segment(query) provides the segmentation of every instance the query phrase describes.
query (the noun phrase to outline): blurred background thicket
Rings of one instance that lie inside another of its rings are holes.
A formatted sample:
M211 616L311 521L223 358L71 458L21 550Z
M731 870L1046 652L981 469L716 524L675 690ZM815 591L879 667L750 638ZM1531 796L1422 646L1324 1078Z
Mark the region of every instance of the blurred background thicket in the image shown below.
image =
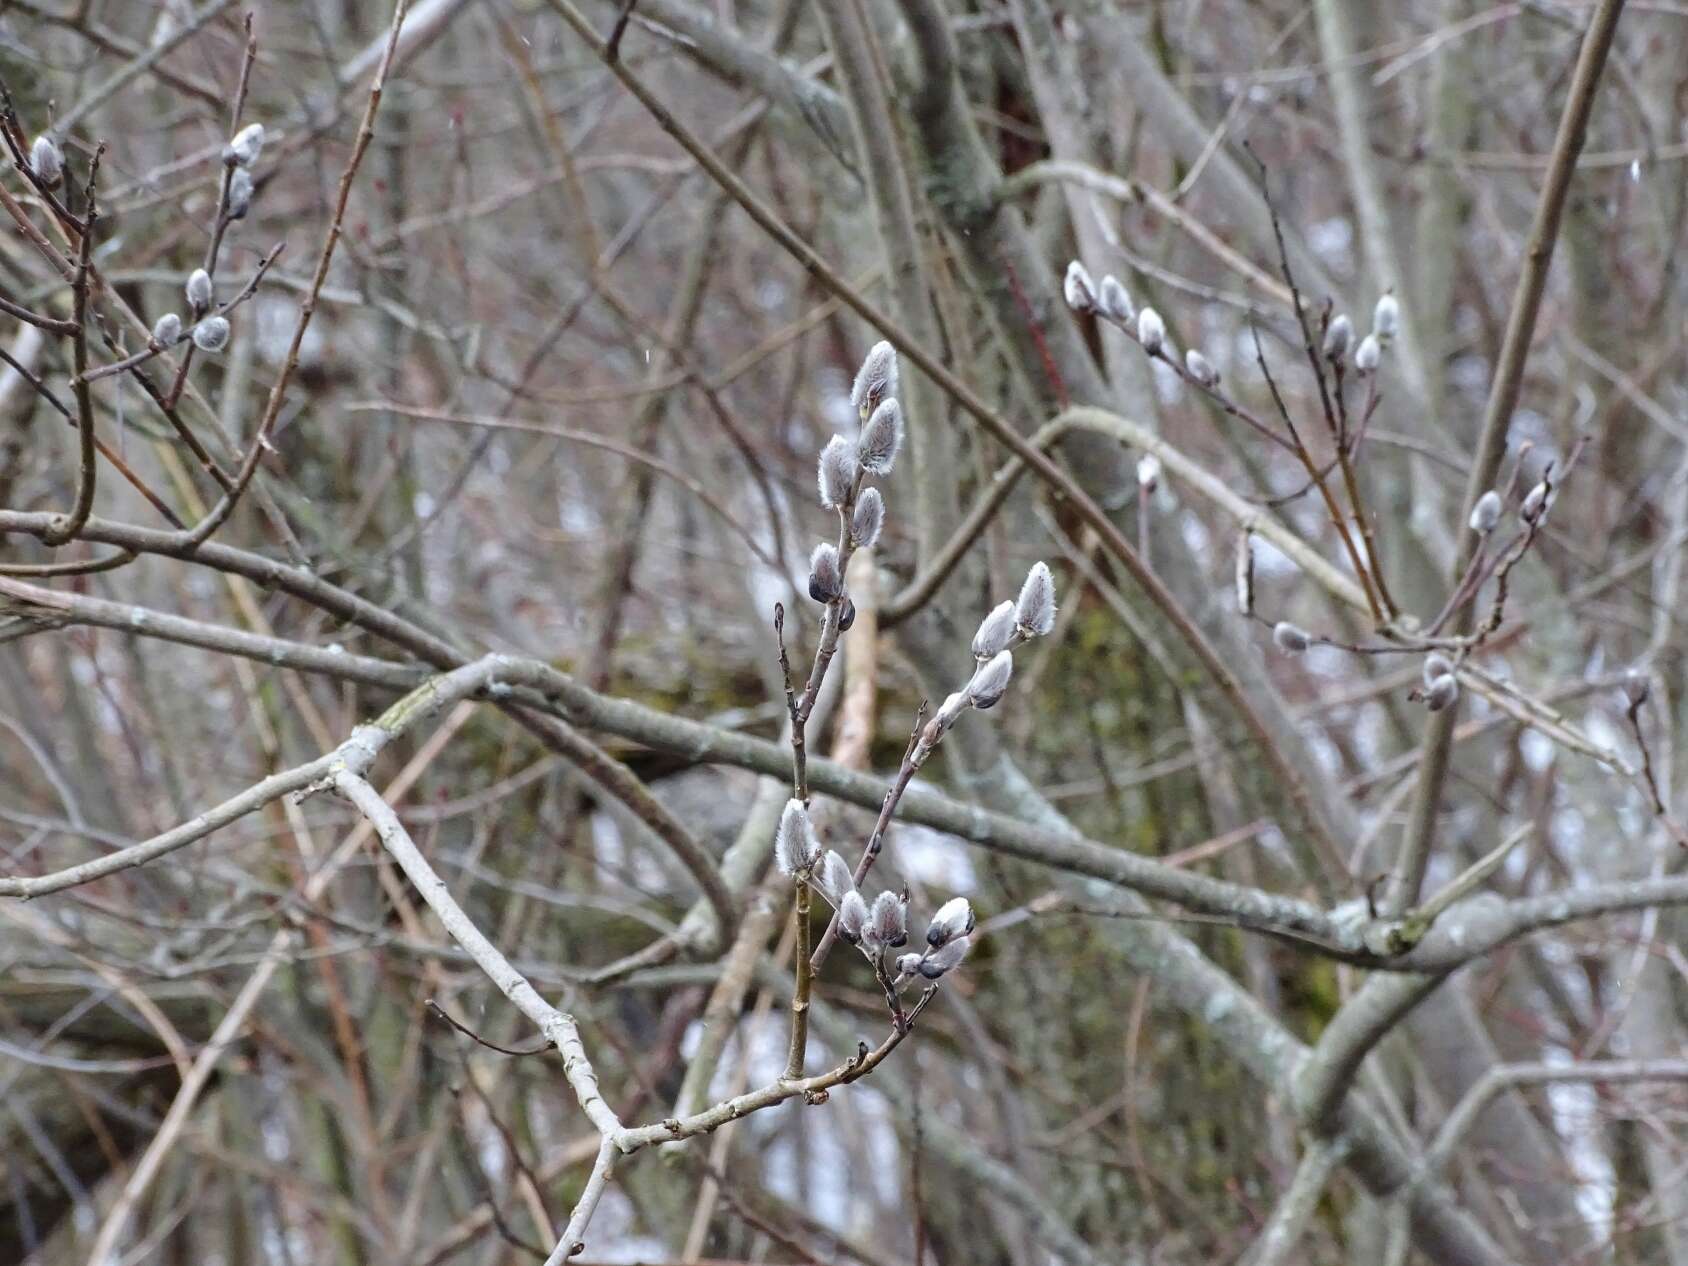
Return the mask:
M771 738L784 718L770 612L782 600L806 663L817 621L801 587L809 547L832 527L814 503L814 452L853 422L848 379L877 337L730 203L544 2L417 3L437 25L395 71L261 481L274 513L246 503L217 539L311 569L461 646L540 656L606 692ZM1309 299L1362 315L1392 286L1408 312L1414 345L1387 363L1364 476L1403 606L1435 611L1469 458L1586 4L948 0L970 119L1005 176L1079 146L1097 167L1163 195L1252 263L1243 276L1155 206L1041 181L1012 194L1043 272L982 269L917 109L927 84L900 3L850 0L868 28L908 186L938 354L1028 434L1064 401L1023 345L1070 314L1047 301L1069 257L1118 275L1264 413L1251 319L1297 415L1318 416L1311 380L1283 306L1247 140L1263 164ZM282 924L301 934L135 1218L125 1262L519 1262L549 1250L596 1147L553 1062L480 1049L423 1010L432 998L493 1042L529 1046L534 1035L446 942L380 851L368 851L313 909L296 900L301 875L354 825L348 809L326 797L260 812L155 865L0 913L0 1261L80 1262L106 1202L169 1105L178 1077L136 990L196 1049ZM986 920L1005 914L893 1062L817 1107L789 1104L621 1172L582 1261L1035 1263L1064 1252L970 1166L992 1161L1106 1261L1234 1262L1255 1236L1295 1168L1297 1135L1282 1087L1264 1086L1121 949L1118 893L912 826L895 828L879 874L927 907L963 891ZM1503 669L1616 746L1627 744L1616 674L1645 658L1662 690L1660 765L1678 772L1683 640L1670 621L1685 518L1684 250L1688 8L1630 5L1577 176L1513 435L1546 459L1594 437L1511 597L1530 627L1495 653ZM1088 836L1157 858L1220 839L1184 864L1240 881L1312 895L1284 786L1148 606L1062 503L1026 478L931 609L879 634L868 770L894 771L917 704L957 687L974 623L1042 557L1061 579L1060 627L1020 657L1013 694L922 775L960 797L989 800L998 755ZM682 959L601 988L581 979L671 929L697 898L685 873L518 726L483 708L426 758L399 804L409 828L489 935L580 1023L610 1098L630 1121L665 1116L696 1045L715 966ZM34 874L162 831L255 780L323 752L394 696L113 631L74 627L0 645L0 871ZM173 309L204 248L243 37L239 4L133 0L0 0L0 74L30 135L93 98L61 139L75 171L103 140L101 268L147 322ZM620 57L836 269L880 303L896 299L861 148L822 14L800 0L640 0ZM219 356L195 362L193 414L232 462L273 380L328 219L390 9L364 0L282 0L255 7L259 49L245 115L270 129L252 213L232 229L218 277L225 298L277 241L288 248ZM1676 914L1576 927L1504 952L1465 973L1387 1042L1380 1071L1422 1131L1494 1060L1682 1049L1685 1014ZM1529 1260L1688 1263L1681 1090L1580 1088L1523 1095L1450 1174L1490 1231ZM1534 844L1497 881L1507 892L1646 868L1648 807L1604 772L1477 705L1446 796L1447 873L1486 850L1502 817L1536 822ZM1275 686L1345 813L1380 840L1355 873L1385 870L1402 820L1421 714L1405 697L1417 667L1324 651L1288 660L1245 626L1236 671ZM1105 327L1080 327L1118 407L1255 497L1295 492L1298 472ZM293 599L173 558L150 556L64 584L81 592L374 656L392 648ZM1303 1041L1315 1038L1360 976L1292 943L1192 924L1179 928ZM719 856L744 832L770 832L768 780L603 738ZM0 505L30 511L69 503L75 431L0 367ZM1231 603L1232 527L1168 479L1152 495L1150 545L1180 595L1221 612ZM132 383L102 383L100 434L188 517L215 493ZM717 1095L773 1076L785 1052L781 920L712 1080ZM904 400L964 508L1004 454L928 383ZM815 1068L883 1032L883 1003L855 956L836 955L821 980ZM1383 1206L1339 1178L1302 1245L1306 1262L1381 1261ZM906 461L891 481L876 584L887 598L915 573L920 486ZM1261 609L1356 637L1274 552L1260 553ZM41 307L64 293L21 233L0 236L0 292ZM61 384L67 348L7 323L5 347ZM121 480L101 479L100 516L158 526L157 513ZM1091 472L1135 531L1134 454ZM826 805L827 840L853 857L872 813ZM1340 562L1322 506L1303 496L1280 513ZM1008 330L995 290L1022 291L1023 330ZM45 562L36 543L8 537L6 561ZM580 5L607 32L620 4Z

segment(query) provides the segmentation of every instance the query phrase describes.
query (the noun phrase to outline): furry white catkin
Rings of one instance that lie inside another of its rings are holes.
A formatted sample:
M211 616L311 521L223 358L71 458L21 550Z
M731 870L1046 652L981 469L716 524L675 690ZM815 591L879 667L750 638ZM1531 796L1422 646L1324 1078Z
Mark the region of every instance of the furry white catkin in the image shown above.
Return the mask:
M1139 341L1145 351L1151 355L1160 353L1166 342L1166 329L1164 321L1155 309L1146 306L1137 315L1137 332Z
M857 471L857 462L849 443L843 436L834 435L823 448L818 460L817 481L821 506L830 509L842 508L849 500L854 488Z
M1000 604L989 613L981 623L972 641L971 650L976 660L983 661L989 660L1012 645L1017 635L1017 610L1015 602L1009 600Z
M224 161L244 167L249 167L256 162L260 155L265 138L265 129L261 123L253 123L243 128L229 141L224 151Z
M902 436L901 406L896 399L886 399L874 409L863 429L858 442L857 457L862 469L870 475L883 476L891 473L899 450Z
M1304 652L1310 647L1311 637L1307 632L1293 623L1284 621L1276 624L1273 629L1273 640L1280 650L1287 654L1299 654Z
M36 177L48 188L54 188L61 182L63 170L63 155L56 142L50 137L44 134L37 137L30 150L30 167Z
M1099 303L1100 311L1111 320L1122 323L1130 323L1135 319L1136 310L1124 286L1112 274L1103 278L1099 294Z
M968 697L976 709L987 710L995 705L1006 691L1013 672L1012 651L1004 650L979 666L967 688Z
M194 344L199 350L209 353L220 352L228 343L231 331L229 322L223 316L209 316L195 326L192 337Z
M821 603L831 602L843 595L843 581L837 548L830 543L823 542L816 546L811 556L809 591L812 600Z
M1024 636L1045 636L1053 629L1056 613L1055 592L1053 578L1048 566L1040 561L1031 568L1019 594L1016 612L1017 623Z
M198 268L191 273L185 285L185 294L190 306L195 314L203 313L211 304L214 294L212 279L204 268Z
M1219 381L1219 373L1201 352L1192 348L1185 352L1185 364L1189 375L1204 387L1216 386Z
M857 548L871 548L877 541L882 531L884 520L884 501L877 488L867 488L861 492L851 517L851 537Z
M1069 307L1079 313L1091 313L1097 308L1096 288L1089 273L1079 261L1073 260L1068 264L1063 283L1064 297Z
M1338 314L1329 322L1322 345L1322 353L1328 360L1339 361L1346 357L1353 340L1353 329L1352 322L1346 314Z
M807 872L820 856L820 844L807 810L800 801L791 798L783 810L776 832L774 853L775 861L783 873L794 875Z
M872 347L863 362L853 383L851 398L859 418L864 419L870 417L883 401L897 396L898 370L896 351L889 342L881 341Z

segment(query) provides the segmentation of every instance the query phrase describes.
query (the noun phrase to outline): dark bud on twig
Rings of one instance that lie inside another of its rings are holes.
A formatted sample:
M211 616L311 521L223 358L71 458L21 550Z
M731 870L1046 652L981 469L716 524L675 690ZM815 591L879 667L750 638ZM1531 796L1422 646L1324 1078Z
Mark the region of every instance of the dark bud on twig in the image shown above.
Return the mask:
M1274 642L1280 650L1287 654L1299 654L1305 652L1311 644L1311 637L1306 631L1290 622L1284 621L1274 625L1272 634Z
M225 146L222 157L225 164L248 167L256 162L261 152L265 137L265 130L261 123L253 123L242 129Z
M843 591L843 581L836 547L828 542L816 546L811 557L811 568L808 587L811 598L818 603L828 603L840 597Z
M975 915L969 901L964 897L954 897L939 908L929 926L926 937L928 944L934 948L939 948L954 939L971 933L975 925Z
M1056 612L1055 590L1052 575L1046 564L1039 561L1029 571L1018 598L1016 616L1019 629L1027 637L1047 635L1054 627Z
M883 401L897 395L898 362L895 350L889 342L881 341L871 348L855 378L852 390L852 402L862 420L868 418Z
M876 407L863 428L858 443L858 459L863 470L870 474L884 476L891 473L899 451L902 434L902 421L900 404L894 399L887 399Z
M1500 495L1492 489L1482 495L1474 507L1469 518L1469 526L1472 531L1485 536L1492 532L1499 522L1503 507Z
M1079 261L1073 260L1068 264L1063 285L1063 293L1068 306L1077 313L1093 313L1097 306L1097 290L1089 273Z
M839 921L839 934L846 942L853 945L858 944L869 921L870 913L866 902L858 890L853 888L843 896L838 907Z
M182 328L180 317L173 312L164 314L157 319L152 331L152 341L160 347L170 346L179 340Z
M1146 307L1137 314L1137 328L1138 338L1145 352L1151 355L1159 354L1164 346L1166 338L1166 328L1163 320L1153 307Z
M1012 645L1016 632L1016 604L1012 601L1004 601L991 611L979 626L971 645L972 655L981 662L991 659Z
M973 677L966 689L967 695L973 706L980 710L987 710L995 705L1006 691L1013 671L1012 651L1004 650L977 668Z
M852 627L857 615L857 610L853 600L846 596L841 607L839 622L839 632L847 632Z
M1369 374L1377 370L1381 357L1381 345L1376 335L1368 334L1360 343L1354 354L1354 364L1357 371L1362 374Z
M227 345L230 335L230 324L223 316L210 316L199 322L195 327L192 334L194 345L200 350L207 353L216 353L222 351Z
M191 273L185 287L185 294L191 309L196 316L203 313L210 307L214 294L212 281L207 271L201 267Z
M856 503L851 520L851 536L857 548L871 548L878 540L882 530L884 519L884 503L879 490L870 487L861 492Z
M238 167L230 174L227 203L227 215L230 220L243 220L249 211L254 191L254 183L250 172L244 167Z
M807 811L801 801L794 798L787 802L776 831L774 854L776 863L783 873L794 876L808 872L820 856L821 848Z
M1429 687L1433 681L1440 677L1452 674L1453 666L1451 662L1445 655L1438 653L1432 653L1426 657L1422 666L1422 679L1425 686Z
M1111 274L1102 279L1098 299L1100 312L1109 318L1122 324L1134 321L1136 317L1136 310L1124 286Z
M1631 708L1639 708L1648 700L1650 693L1650 677L1641 669L1631 669L1623 681L1622 689Z
M1254 577L1251 533L1244 531L1238 537L1235 565L1235 578L1236 598L1239 611L1244 616L1252 615L1254 606Z
M1457 700L1459 693L1458 680L1450 672L1431 679L1423 694L1426 706L1430 712L1439 712L1450 706Z
M855 456L851 452L849 443L843 436L834 435L822 449L818 462L817 481L821 505L825 508L838 509L848 504L853 491L857 472Z
M1339 314L1332 319L1327 327L1322 346L1323 356L1332 361L1340 361L1346 357L1353 340L1353 328L1350 319L1344 314Z
M30 154L30 167L37 179L47 188L56 188L61 181L63 173L63 156L58 144L49 136L44 134L37 137L32 146Z

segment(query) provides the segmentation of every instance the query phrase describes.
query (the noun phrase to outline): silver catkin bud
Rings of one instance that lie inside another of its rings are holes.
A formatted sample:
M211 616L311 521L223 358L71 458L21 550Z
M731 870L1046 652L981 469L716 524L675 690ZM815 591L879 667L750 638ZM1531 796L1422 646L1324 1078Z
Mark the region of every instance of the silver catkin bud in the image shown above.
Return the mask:
M44 134L37 137L30 150L30 167L37 179L48 188L58 187L63 175L63 156L58 144L49 136Z
M1056 612L1055 588L1052 575L1047 565L1040 561L1031 568L1021 589L1017 603L1017 624L1026 637L1047 635L1054 627Z
M1005 693L1012 675L1013 667L1012 651L1004 650L978 667L965 691L974 708L987 710L995 705Z
M1545 481L1535 485L1526 496L1520 508L1520 517L1528 524L1534 524L1542 515L1546 507L1549 494L1549 485Z
M1237 605L1240 613L1245 616L1252 615L1254 607L1254 571L1251 533L1244 531L1238 535L1235 563L1235 584Z
M807 811L801 801L794 798L789 800L782 813L776 832L774 854L775 862L783 873L794 876L808 871L819 858L820 844Z
M954 897L939 908L929 926L926 936L928 944L934 948L940 947L957 937L970 934L975 926L975 916L969 901L964 897Z
M1288 654L1299 654L1306 651L1311 643L1311 636L1298 626L1286 621L1281 621L1274 626L1272 634L1274 642L1280 650Z
M1153 494L1158 487L1162 469L1160 459L1152 453L1145 453L1139 459L1136 466L1136 471L1140 492L1145 496Z
M1622 689L1631 708L1638 708L1646 702L1650 695L1650 679L1644 670L1637 668L1629 671L1623 680Z
M1068 264L1063 283L1063 293L1068 306L1077 313L1088 313L1095 311L1097 304L1097 294L1095 285L1089 273L1079 261L1073 260Z
M853 888L843 896L838 908L840 937L851 945L859 943L868 924L870 915L869 907L859 891Z
M970 937L962 936L948 942L940 948L932 951L922 958L918 965L918 972L928 979L936 980L955 968L964 960L970 947Z
M836 600L843 593L843 581L837 549L830 543L824 542L816 546L811 556L811 566L809 580L809 592L812 599L820 603L826 603Z
M897 948L907 944L906 905L899 895L888 890L878 894L871 906L870 917L875 937L881 945L891 948Z
M1098 305L1102 314L1115 321L1122 323L1130 323L1136 319L1136 309L1125 288L1113 275L1107 275L1102 280L1098 296Z
M823 857L817 873L817 881L822 892L835 907L841 906L846 895L856 890L853 873L848 865L836 851L828 850Z
M1165 345L1166 329L1163 319L1153 307L1145 307L1137 315L1137 332L1139 341L1146 352L1152 355L1158 354Z
M227 214L230 220L239 220L245 218L250 208L254 192L254 183L250 172L244 167L236 167L230 174L227 201Z
M1357 371L1363 374L1369 374L1377 370L1381 357L1381 345L1375 334L1368 334L1360 343L1354 354L1354 364Z
M896 351L889 342L881 341L872 347L865 358L853 383L851 398L859 418L867 419L884 400L897 396L898 366Z
M1339 361L1346 357L1353 340L1353 328L1352 323L1346 314L1338 314L1331 321L1327 327L1322 347L1323 354L1328 360Z
M195 346L200 350L207 353L216 353L222 351L229 341L230 333L230 324L223 316L210 316L199 322L194 328L192 337Z
M1453 674L1453 666L1448 657L1440 653L1432 653L1424 659L1421 671L1423 684L1428 687L1436 678Z
M1016 604L1012 601L1004 601L991 611L981 623L976 632L971 645L972 655L981 662L991 659L1012 645L1017 631Z
M860 493L852 514L851 527L851 537L858 548L871 548L879 538L884 524L884 503L880 492L875 488L869 487Z
M210 307L214 295L213 284L208 272L201 267L192 272L185 286L185 294L191 308L196 315L203 312Z
M843 436L834 435L822 449L818 459L817 482L821 506L836 510L847 504L853 491L857 472L856 460L849 443Z
M899 975L906 977L912 977L919 974L920 966L923 956L918 953L911 952L902 955L897 959L896 964Z
M161 346L169 346L178 341L181 335L182 323L178 315L172 312L163 314L155 323L152 332L153 341Z
M1436 677L1429 683L1424 692L1424 701L1429 711L1438 712L1448 708L1458 699L1459 687L1457 679L1450 673Z
M224 162L244 167L249 167L256 162L260 155L265 138L265 129L261 123L253 123L240 130L228 143L223 152Z
M894 399L886 399L875 408L863 427L858 443L858 461L867 473L878 476L888 475L892 472L900 447L903 431L901 405Z
M1481 535L1489 535L1498 524L1503 510L1501 496L1492 489L1483 493L1473 508L1468 521L1471 530Z
M1385 343L1397 336L1399 331L1400 309L1399 302L1392 293L1384 293L1375 304L1372 333Z
M1186 350L1185 363L1188 374L1202 386L1211 388L1217 385L1220 376L1217 370L1200 351L1192 348Z

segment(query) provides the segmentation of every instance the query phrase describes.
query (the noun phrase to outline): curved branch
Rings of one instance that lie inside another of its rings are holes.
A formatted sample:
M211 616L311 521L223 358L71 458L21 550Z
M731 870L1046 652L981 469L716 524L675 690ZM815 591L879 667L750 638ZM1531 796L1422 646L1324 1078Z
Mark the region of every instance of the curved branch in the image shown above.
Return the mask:
M1688 1060L1680 1059L1586 1061L1572 1064L1521 1063L1492 1066L1465 1094L1448 1115L1424 1155L1422 1167L1425 1174L1434 1174L1450 1161L1455 1148L1485 1108L1504 1092L1520 1086L1577 1082L1599 1082L1607 1084L1688 1080Z

